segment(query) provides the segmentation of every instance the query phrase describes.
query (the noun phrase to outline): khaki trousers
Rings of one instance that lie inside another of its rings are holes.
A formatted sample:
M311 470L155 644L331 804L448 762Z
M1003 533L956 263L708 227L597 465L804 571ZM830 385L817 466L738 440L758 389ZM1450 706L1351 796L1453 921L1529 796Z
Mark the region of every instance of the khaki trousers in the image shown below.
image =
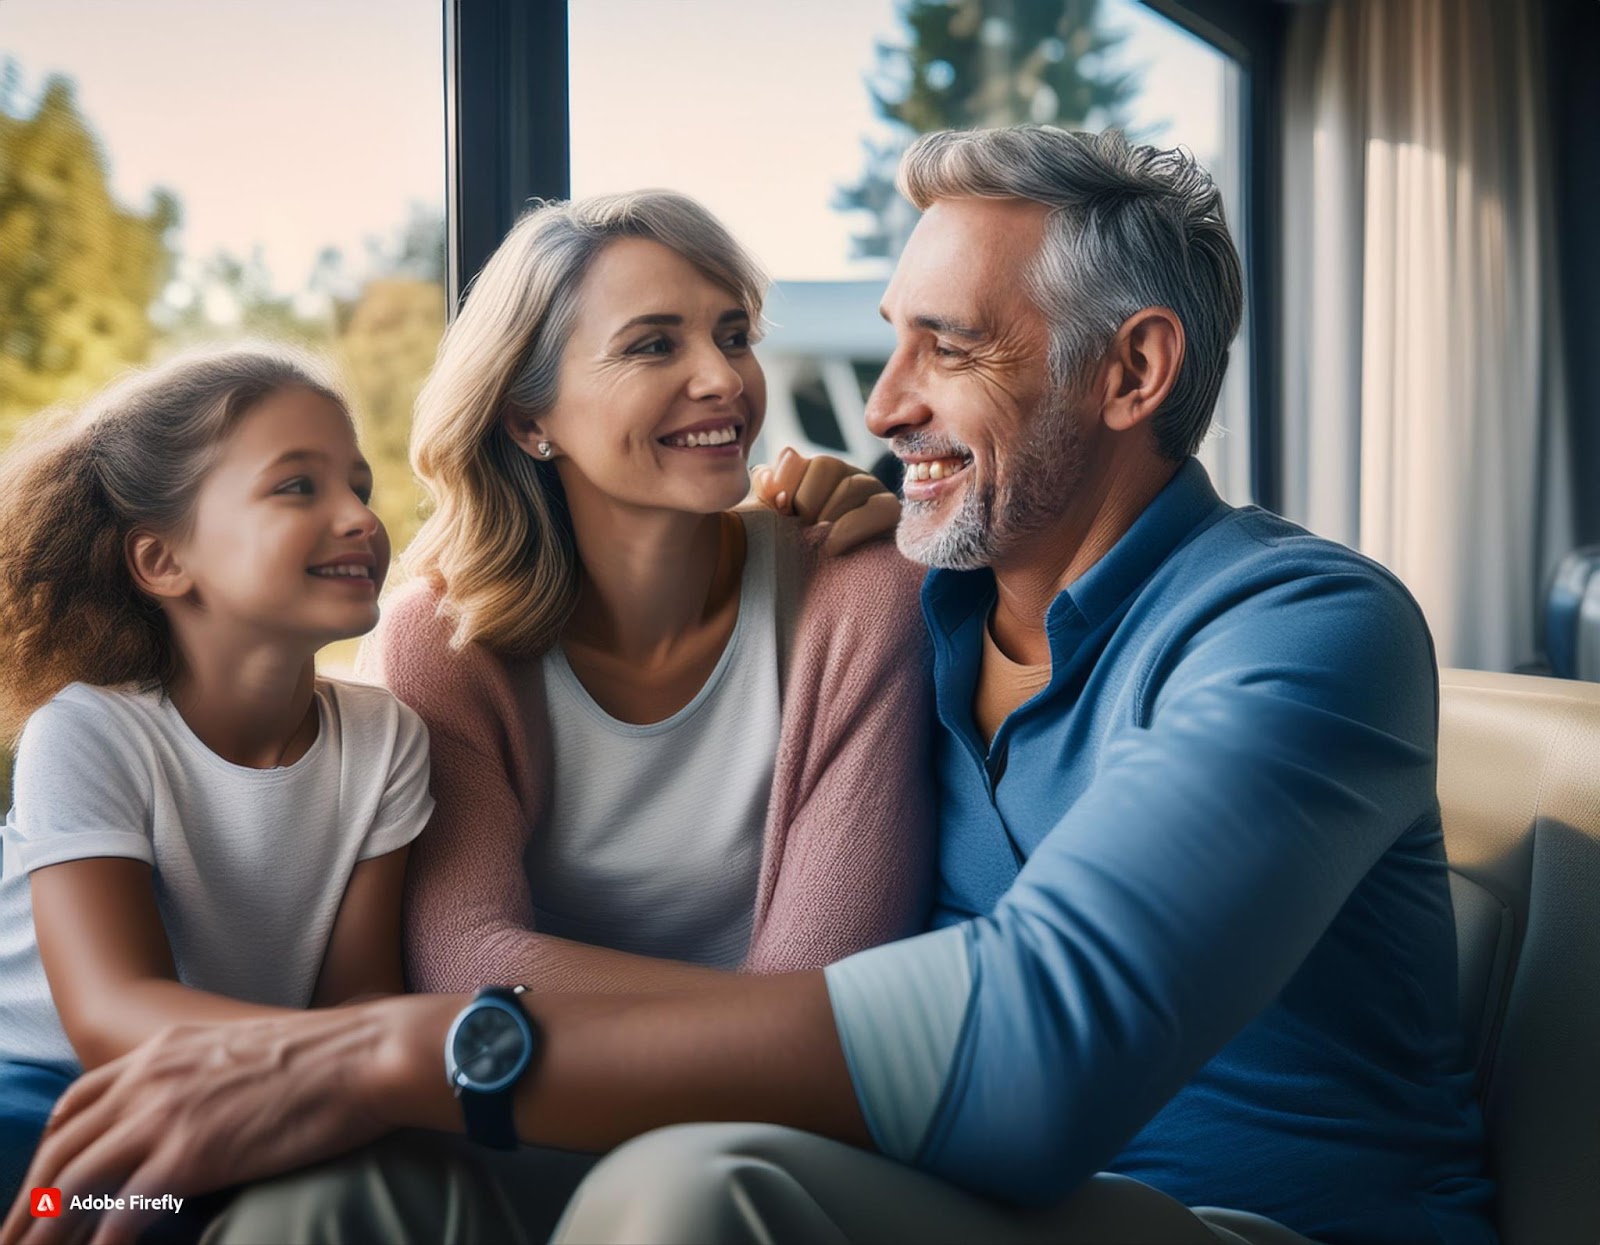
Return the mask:
M1259 1216L1210 1208L1192 1210L1140 1182L1110 1174L1097 1175L1063 1203L1044 1210L1024 1210L992 1202L874 1154L796 1130L756 1124L693 1124L659 1130L624 1145L603 1160L531 1147L503 1156L435 1135L403 1134L341 1160L247 1189L212 1223L207 1245L354 1245L362 1243L465 1245L623 1245L872 1245L877 1242L979 1242L1008 1245L1309 1245L1305 1238Z

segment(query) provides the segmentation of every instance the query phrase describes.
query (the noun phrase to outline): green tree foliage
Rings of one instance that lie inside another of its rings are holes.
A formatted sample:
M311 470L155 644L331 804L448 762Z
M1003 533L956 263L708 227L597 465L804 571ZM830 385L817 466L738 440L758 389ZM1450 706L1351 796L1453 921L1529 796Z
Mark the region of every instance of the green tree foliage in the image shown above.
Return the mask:
M167 237L180 216L177 201L159 190L148 213L131 212L115 203L109 188L105 158L77 104L70 80L50 78L32 115L24 115L15 66L8 62L0 73L0 442L8 440L18 421L46 407L83 398L127 367L147 359L156 340L148 313L173 265Z
M364 268L369 275L357 285L355 296L335 296L333 303L334 334L330 346L361 431L364 452L374 468L374 506L388 528L396 551L402 550L420 526L423 494L409 468L408 447L412 415L417 397L434 361L446 325L445 224L437 209L414 203L404 224L389 237L368 240ZM349 287L339 254L326 251L319 261L318 278L330 291Z
M388 529L396 552L404 548L420 525L422 493L411 472L407 453L411 418L418 394L433 364L445 326L445 292L442 283L405 276L368 280L355 303L341 310L342 325L334 350L361 433L363 449L374 470L374 506Z
M246 258L224 252L185 266L171 303L160 300L177 266L172 241L180 210L173 195L158 190L147 213L129 211L112 200L105 156L66 79L49 79L35 107L24 102L17 65L0 59L0 447L7 443L18 424L47 407L81 401L124 370L190 346L247 339L289 343L330 361L354 411L375 476L374 505L400 551L420 524L421 491L408 468L407 445L414 402L434 359L446 318L444 225L439 212L417 204L395 234L371 239L352 273L341 253L332 247L320 254L306 284L311 300L285 295L257 249ZM0 749L0 805L9 804L10 758ZM348 665L356 646L345 642L327 657Z
M936 130L1034 123L1081 129L1092 117L1111 125L1122 123L1124 107L1137 91L1137 76L1105 68L1107 57L1123 40L1097 27L1098 0L909 0L900 11L907 38L902 45L879 45L877 80L869 85L877 114L894 127L895 135L884 143L866 142L866 166L861 180L837 194L835 208L869 212L875 225L855 239L855 254L864 258L895 258L903 246L916 215L895 190L894 177L900 156L914 136Z
M444 223L437 211L414 203L404 223L390 235L369 238L355 275L342 251L326 247L317 257L305 285L311 306L276 291L258 252L245 262L223 252L202 265L193 280L189 303L168 334L174 340L214 340L223 335L292 343L331 361L361 430L363 447L375 474L374 506L390 532L396 551L403 548L420 524L421 491L408 468L408 440L415 399L433 363L446 320ZM233 323L224 335L209 321L207 307L229 306ZM314 310L319 297L324 309Z
M441 273L438 279L405 273L433 273L430 263L404 263L411 244L436 234L442 249L443 223L436 218L429 225L416 216L386 253L381 269L402 274L367 279L353 298L334 300L334 328L325 350L336 363L341 384L359 428L363 452L372 467L374 480L373 508L385 524L396 556L410 543L422 521L423 490L410 470L408 449L412 415L418 394L432 367L446 323L446 294ZM341 641L322 651L318 660L324 670L354 666L359 642ZM326 253L318 266L333 272L343 267L341 258ZM401 572L393 563L388 581L393 585Z
M184 281L188 297L181 310L163 315L162 341L168 351L223 339L243 339L281 343L320 353L327 351L332 327L326 314L306 315L297 310L294 298L277 292L258 246L246 260L222 250L194 266ZM231 310L222 324L211 317L223 306Z
M331 246L318 254L305 287L314 297L309 302L277 292L258 250L245 260L222 251L189 270L184 309L172 316L163 336L164 349L239 338L293 345L330 363L360 428L363 450L374 469L374 508L384 521L398 552L419 527L422 493L408 467L408 440L415 399L432 365L446 322L443 218L416 204L405 223L392 236L369 239L359 277L348 272L345 254ZM210 317L221 308L229 310L225 326Z

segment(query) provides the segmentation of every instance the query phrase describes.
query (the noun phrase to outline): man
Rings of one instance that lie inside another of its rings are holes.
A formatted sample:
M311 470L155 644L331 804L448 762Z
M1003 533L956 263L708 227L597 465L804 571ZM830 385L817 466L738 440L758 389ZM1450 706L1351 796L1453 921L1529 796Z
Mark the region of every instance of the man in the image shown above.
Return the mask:
M908 468L900 547L932 565L923 600L934 643L939 715L940 887L933 931L812 973L739 979L675 996L415 997L171 1037L81 1081L42 1147L29 1183L160 1193L211 1189L326 1158L402 1125L495 1134L545 1146L596 1151L681 1120L754 1120L657 1131L608 1157L583 1182L557 1240L819 1239L1490 1241L1489 1185L1481 1173L1481 1127L1455 1023L1454 934L1434 787L1436 692L1431 640L1413 602L1381 568L1261 511L1224 506L1192 457L1208 426L1243 303L1240 269L1214 184L1188 157L1101 137L1026 127L925 137L905 156L901 186L924 214L883 301L898 341L867 412ZM384 1231L516 1233L515 1174L444 1197L427 1168L377 1163ZM247 1192L231 1214L241 1236L270 1230L272 1207L320 1197L315 1173L276 1190ZM440 1072L447 1031L460 1104Z

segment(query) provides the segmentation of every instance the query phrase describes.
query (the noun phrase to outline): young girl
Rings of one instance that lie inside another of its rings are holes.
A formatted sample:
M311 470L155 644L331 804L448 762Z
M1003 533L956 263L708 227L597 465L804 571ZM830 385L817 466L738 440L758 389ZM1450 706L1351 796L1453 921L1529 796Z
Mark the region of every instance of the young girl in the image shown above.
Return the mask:
M368 505L373 481L341 399L299 365L272 353L238 350L182 358L109 393L86 420L9 456L0 504L0 722L9 740L26 718L16 755L14 806L0 838L0 1207L14 1195L52 1103L78 1071L112 1059L167 1025L220 1021L401 990L400 898L408 845L431 815L426 728L385 690L316 676L312 656L324 644L370 630L390 553L385 529Z

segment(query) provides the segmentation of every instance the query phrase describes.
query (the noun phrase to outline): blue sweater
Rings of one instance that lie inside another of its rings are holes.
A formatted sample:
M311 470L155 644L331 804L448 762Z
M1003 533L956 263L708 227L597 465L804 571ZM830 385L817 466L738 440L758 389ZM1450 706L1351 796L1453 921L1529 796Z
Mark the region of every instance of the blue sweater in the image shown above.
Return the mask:
M1454 927L1435 788L1437 685L1431 640L1417 607L1397 581L1370 561L1261 510L1226 506L1191 459L1105 557L1053 601L1046 619L1053 668L1047 688L1011 713L986 748L970 712L995 585L990 572L930 572L922 596L934 642L939 716L940 881L934 933L862 953L827 970L836 1020L867 1122L884 1152L988 1195L1031 1204L1055 1202L1101 1168L1136 1176L1186 1203L1255 1211L1327 1242L1489 1242L1492 1187L1482 1172L1482 1125L1459 1032Z

